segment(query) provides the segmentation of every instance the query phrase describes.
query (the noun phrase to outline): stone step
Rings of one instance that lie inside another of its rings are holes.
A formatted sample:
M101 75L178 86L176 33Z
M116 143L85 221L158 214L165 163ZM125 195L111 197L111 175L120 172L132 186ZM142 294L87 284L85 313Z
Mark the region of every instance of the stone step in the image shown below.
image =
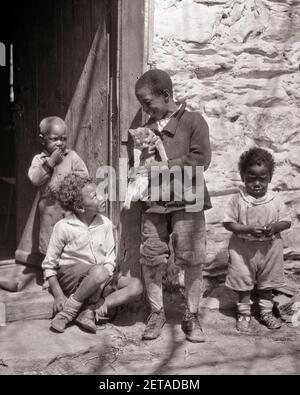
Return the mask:
M53 297L48 291L43 289L43 283L41 268L31 267L15 263L14 260L9 260L5 261L0 261L0 326L4 325L8 322L30 319L46 319L51 318L52 314Z
M48 319L52 317L53 296L46 290L42 290L36 291L26 291L10 293L10 292L0 293L0 306L1 316L0 326L4 326L6 323L11 322L30 319Z

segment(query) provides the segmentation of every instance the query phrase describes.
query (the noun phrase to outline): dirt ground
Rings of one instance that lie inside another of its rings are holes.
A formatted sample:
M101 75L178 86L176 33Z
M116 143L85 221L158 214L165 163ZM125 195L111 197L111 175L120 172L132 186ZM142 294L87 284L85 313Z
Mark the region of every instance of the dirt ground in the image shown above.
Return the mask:
M128 309L121 310L113 324L107 324L103 327L99 327L96 335L86 334L81 333L82 339L88 339L89 343L78 351L57 354L54 358L47 357L47 352L45 347L45 358L26 360L0 358L0 374L51 375L55 374L64 375L78 374L101 375L166 375L213 375L217 374L230 375L234 374L243 375L253 375L260 374L273 375L300 374L300 327L295 328L284 323L280 329L272 331L263 326L254 317L251 323L251 332L247 334L239 334L235 329L235 313L233 309L220 310L202 309L202 321L207 340L205 343L197 344L186 341L180 327L181 317L184 306L184 299L179 293L173 294L167 293L165 299L167 322L163 329L162 336L154 341L141 341L141 335L145 325L144 320L146 313L145 309L135 305ZM80 331L76 326L67 329L63 336L59 334L50 334L55 337L47 339L49 331L49 322L38 322L26 324L29 325L39 325L39 331L45 331L45 343L50 342L54 339L61 342L67 337L78 336ZM26 336L26 327L23 334Z

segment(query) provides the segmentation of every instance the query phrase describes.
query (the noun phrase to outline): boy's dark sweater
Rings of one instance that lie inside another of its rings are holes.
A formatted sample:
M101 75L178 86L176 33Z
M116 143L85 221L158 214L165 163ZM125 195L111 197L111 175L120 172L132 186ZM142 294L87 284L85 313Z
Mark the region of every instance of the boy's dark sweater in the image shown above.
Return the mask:
M158 136L162 139L168 158L168 166L170 169L174 166L179 166L182 168L185 166L192 166L194 170L198 166L203 166L205 171L208 167L211 160L211 151L209 139L209 131L207 123L200 113L186 111L186 103L183 103L179 110L175 113L161 132L157 131L155 121L149 119L145 126L155 130ZM174 201L171 193L171 198L169 202L164 201L152 202L150 207L146 212L167 213L184 209L187 205L187 201ZM204 195L203 210L212 208L209 195L204 179ZM194 175L192 185L196 186L196 178ZM189 208L193 205L188 204Z

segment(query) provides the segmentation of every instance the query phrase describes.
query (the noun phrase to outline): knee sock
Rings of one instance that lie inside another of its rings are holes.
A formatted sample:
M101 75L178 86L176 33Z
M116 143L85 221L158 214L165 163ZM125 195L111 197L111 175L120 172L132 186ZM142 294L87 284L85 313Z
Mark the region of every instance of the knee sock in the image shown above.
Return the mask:
M152 310L156 311L160 311L163 307L162 281L162 265L150 266L142 265L143 274L145 283L145 287L147 292L148 299Z
M273 301L265 299L259 299L259 306L261 314L268 313L272 312L273 306Z
M67 316L70 320L74 319L77 315L82 305L82 303L75 300L72 293L72 295L66 300L63 310L60 313L63 315Z
M200 264L196 266L186 266L184 269L184 279L186 296L187 306L191 313L197 313L199 309L199 305L201 297L202 285L202 268Z
M237 309L238 313L242 314L243 315L251 315L251 307L252 303L251 301L247 303L238 302L237 305Z

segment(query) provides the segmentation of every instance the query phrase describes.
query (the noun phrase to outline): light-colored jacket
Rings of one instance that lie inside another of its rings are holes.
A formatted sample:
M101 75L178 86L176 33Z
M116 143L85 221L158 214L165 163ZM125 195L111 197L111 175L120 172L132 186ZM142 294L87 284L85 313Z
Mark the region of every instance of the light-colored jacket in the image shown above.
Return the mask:
M46 280L50 277L56 275L58 268L64 265L71 265L76 263L99 264L103 264L111 276L116 266L115 245L112 222L105 216L98 214L89 226L84 223L74 214L71 214L55 224L51 237L46 256L42 264L42 268L44 272L44 279Z

